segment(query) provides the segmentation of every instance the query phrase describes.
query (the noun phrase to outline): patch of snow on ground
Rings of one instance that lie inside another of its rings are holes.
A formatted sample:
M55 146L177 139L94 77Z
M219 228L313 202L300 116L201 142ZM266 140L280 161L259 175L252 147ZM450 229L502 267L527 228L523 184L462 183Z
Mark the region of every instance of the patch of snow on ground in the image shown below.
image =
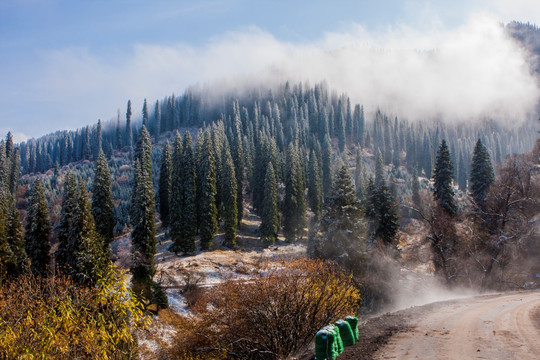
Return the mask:
M174 312L181 315L188 315L190 311L185 299L182 295L180 290L176 289L168 289L165 291L167 296L169 304L169 308Z

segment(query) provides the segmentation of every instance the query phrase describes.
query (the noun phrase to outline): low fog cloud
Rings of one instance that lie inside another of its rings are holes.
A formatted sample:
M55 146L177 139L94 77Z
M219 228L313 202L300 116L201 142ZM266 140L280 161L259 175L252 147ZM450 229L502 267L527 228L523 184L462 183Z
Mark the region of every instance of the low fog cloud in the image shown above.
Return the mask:
M61 125L60 128L82 126L99 118L106 119L113 116L119 106L123 112L127 99L133 100L136 109L145 97L152 101L173 93L179 94L189 85L219 83L223 89L225 83L232 87L252 81L274 83L286 80L316 82L326 80L331 88L348 93L353 101L364 104L369 112L379 107L409 119L438 118L449 121L467 121L488 116L511 123L533 115L540 91L537 81L530 72L526 54L505 32L501 24L493 18L485 15L471 16L465 25L453 30L438 29L427 33L403 26L374 33L354 24L341 31L326 34L322 39L309 43L283 42L259 28L251 27L221 35L198 47L181 44L166 45L138 44L132 49L132 53L113 57L94 54L83 48L73 48L47 54L45 70L38 81L43 85L36 90L48 101L62 96L67 108L62 115L69 119L71 126Z

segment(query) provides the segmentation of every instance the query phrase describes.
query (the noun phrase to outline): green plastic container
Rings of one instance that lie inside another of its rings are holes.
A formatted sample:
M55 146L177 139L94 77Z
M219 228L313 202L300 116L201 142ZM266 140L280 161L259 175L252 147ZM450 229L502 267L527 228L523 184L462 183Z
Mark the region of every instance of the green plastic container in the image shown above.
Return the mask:
M335 360L339 354L337 344L336 337L340 337L334 331L330 331L325 329L323 329L316 333L315 340L315 350L316 360Z
M350 346L355 344L355 338L352 330L350 325L347 321L343 320L339 319L341 320L336 321L335 325L338 327L341 339L342 339L344 347Z
M347 316L345 319L349 324L351 328L354 335L355 340L357 341L359 338L359 334L358 325L359 321L357 317L355 316Z
M338 354L340 354L342 353L344 348L342 339L341 338L339 330L334 324L331 324L326 326L322 329L333 332L335 335L337 347Z

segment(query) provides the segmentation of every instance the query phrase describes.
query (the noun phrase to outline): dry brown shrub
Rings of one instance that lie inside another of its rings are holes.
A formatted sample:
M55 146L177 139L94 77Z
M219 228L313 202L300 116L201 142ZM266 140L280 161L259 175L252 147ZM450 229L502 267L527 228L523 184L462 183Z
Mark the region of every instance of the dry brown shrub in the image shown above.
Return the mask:
M185 268L180 268L180 277L183 283L182 286L182 294L186 300L186 302L189 307L193 307L202 297L205 291L201 288L201 284L205 282L207 276L203 273L198 271L191 271Z
M292 260L267 263L261 269L259 275L249 280L240 281L231 279L208 290L204 298L194 306L195 317L179 317L177 324L178 334L173 345L168 351L170 358L233 358L270 359L285 358L301 350L307 346L321 327L341 317L357 313L360 299L359 293L350 276L346 274L334 263L304 258Z

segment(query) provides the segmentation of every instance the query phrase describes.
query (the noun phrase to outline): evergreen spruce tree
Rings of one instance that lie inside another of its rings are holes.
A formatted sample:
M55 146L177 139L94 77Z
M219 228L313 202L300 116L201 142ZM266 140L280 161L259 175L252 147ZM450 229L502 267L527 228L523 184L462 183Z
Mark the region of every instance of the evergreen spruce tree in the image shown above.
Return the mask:
M260 236L263 243L268 245L273 244L277 240L279 224L278 193L277 179L276 178L272 163L270 161L267 165L264 186L264 191L265 195L261 213L261 217Z
M196 171L195 156L193 152L193 141L188 130L184 135L182 145L181 169L180 180L183 187L182 194L183 198L180 222L180 235L187 247L185 249L186 252L191 252L195 251L195 239L197 232L197 217L196 194Z
M371 179L369 179L366 191L367 195L365 212L367 217L370 219L370 231L372 240L380 239L387 245L392 245L399 228L398 215L391 188L387 186L386 181L378 184Z
M108 248L113 238L114 234L115 219L114 214L114 205L112 191L112 183L111 174L104 153L101 151L96 162L96 166L92 190L92 205L91 212L95 221L95 230L102 237L105 248L108 254Z
M356 191L347 167L343 165L336 175L334 187L323 208L323 214L309 241L308 250L311 256L320 257L326 259L334 259L351 269L357 271L361 268L365 260L368 245L366 233L366 226L364 221L361 207L356 195Z
M96 230L95 221L91 211L91 203L83 181L79 180L78 201L78 207L75 219L75 230L78 243L76 253L72 254L76 261L76 271L73 277L77 282L94 286L107 269L108 264L110 260L108 246L104 246L104 238Z
M14 149L13 137L10 131L9 130L6 136L5 151L5 155L7 159L10 159L12 157Z
M5 144L4 140L1 140L0 143L0 191L4 191L7 187L7 186L9 179L9 161L7 157L6 158Z
M238 222L237 219L237 180L234 165L227 140L225 138L222 154L222 159L221 180L222 184L221 189L222 194L221 195L222 218L224 223L225 239L226 244L230 249L236 245L236 230Z
M20 151L19 146L12 151L10 158L10 166L9 175L8 190L11 195L15 196L19 183L21 170L20 159Z
M55 228L57 235L58 243L58 247L55 253L55 260L57 268L66 274L73 275L77 273L77 262L76 255L79 251L80 239L81 234L76 222L79 215L80 208L79 206L80 196L76 176L70 172L66 176L64 185L60 220Z
M390 187L388 186L384 177L382 155L379 150L377 157L375 173L375 181L369 180L366 190L367 196L365 210L365 214L370 220L370 231L372 240L381 239L387 245L392 244L399 229L398 217L394 195Z
M231 154L235 169L237 195L236 193L237 209L237 226L240 226L243 215L243 190L245 155L242 138L242 125L239 113L235 118L233 126L233 133L231 145Z
M330 139L327 135L324 140L322 144L322 164L323 182L322 180L323 186L323 194L324 200L329 195L333 186L332 171L332 151L331 146Z
M16 207L14 199L11 203L10 210L7 218L6 231L6 239L12 253L14 261L10 264L8 264L7 271L8 276L17 276L26 273L30 270L30 263L25 249L23 229L19 213Z
M103 151L102 140L102 124L100 119L98 119L98 122L95 129L93 136L92 151L92 155L93 159L97 159L99 155L99 153ZM65 162L67 165L68 161L66 158ZM66 154L67 153L67 149L65 149Z
M345 150L346 141L345 136L345 121L342 108L341 101L340 101L338 105L337 117L336 118L337 124L338 146L340 153L343 153Z
M149 126L149 115L147 103L146 97L144 100L142 112L142 125L146 127L148 130Z
M297 236L301 236L305 223L305 208L304 189L305 189L302 171L297 148L293 143L290 142L287 153L287 162L285 184L285 195L282 212L283 216L283 230L287 241L291 242L295 240Z
M133 135L131 121L132 112L131 107L131 100L128 100L127 106L126 117L126 125L124 137L124 145L128 146L130 153L133 145Z
M8 242L6 234L7 220L7 209L5 209L5 200L8 197L4 195L4 189L0 188L0 201L3 201L0 204L0 283L2 283L8 274L8 266L15 263L16 260ZM4 151L1 148L0 151Z
M201 153L197 155L199 160L198 167L197 176L200 180L200 185L197 189L197 198L199 230L202 250L209 250L218 228L216 201L215 203L216 191L216 180L215 155L212 146L212 141L209 130L204 133L204 141L201 147Z
M361 200L364 198L365 179L366 175L365 174L364 165L362 157L362 152L360 148L358 148L356 156L355 169L355 181L357 197Z
M256 142L255 151L253 171L251 182L252 200L253 208L258 215L262 207L264 197L264 193L263 189L264 185L264 179L263 174L266 174L266 167L269 161L267 151L266 141L266 137L261 133L260 133Z
M163 227L169 227L170 207L170 193L171 187L172 165L172 156L170 143L167 141L164 147L161 160L160 170L159 187L158 191L159 201L159 212Z
M82 146L82 159L90 159L91 155L92 155L91 142L91 136L90 127L86 125L84 132Z
M323 142L325 138L328 134L329 133L328 126L328 115L327 111L325 107L323 107L319 112L318 126L319 142Z
M471 194L476 204L482 209L484 208L487 191L495 179L493 168L488 151L479 138L474 149L471 165L470 182L470 188Z
M133 288L137 295L150 300L154 286L153 279L155 272L154 256L156 251L155 226L155 204L152 180L151 145L149 133L144 125L139 133L135 151L135 172L131 203L132 221L133 230L131 234L132 244L132 251L134 255L134 260L131 268Z
M25 240L25 249L31 263L31 269L35 276L46 276L49 274L50 254L50 242L51 226L49 222L49 214L43 186L39 177L34 183L31 191L30 200L27 211L26 229L24 238Z
M433 176L434 184L434 196L436 200L449 216L455 216L457 209L454 199L454 192L452 188L453 170L453 165L451 159L449 150L445 140L443 139L438 150L436 158L436 162Z
M264 200L264 194L263 190L264 186L264 177L266 173L266 168L269 161L272 162L277 179L280 179L280 169L278 157L279 157L276 144L273 138L269 137L260 131L255 152L254 166L251 186L252 194L253 206L256 212L260 215L260 211L262 208L262 204Z
M183 181L185 176L184 159L185 154L180 134L176 132L173 152L172 157L172 166L170 192L170 233L173 243L169 249L176 253L182 252L189 253L195 251L195 240L194 235L190 236L186 236L186 224L185 219L186 211L184 202L187 189L187 185ZM193 226L193 224L187 226Z
M170 189L170 212L169 216L170 228L170 235L173 243L169 250L176 253L181 252L195 251L194 243L189 242L189 244L185 243L185 239L181 236L182 228L182 220L183 204L184 190L182 180L182 155L182 141L179 133L176 131L171 162ZM165 184L163 189L165 192Z
M308 171L308 200L310 208L314 215L313 221L318 221L321 215L322 207L322 173L321 164L317 156L317 153L313 150L311 150L309 158Z
M55 255L57 267L78 283L91 285L95 284L106 269L109 258L108 247L106 251L103 239L96 231L95 220L91 213L91 203L83 181L76 178L73 173L68 173L64 190L60 221L56 228L58 236L59 245Z
M154 133L156 141L158 140L162 130L161 119L161 107L158 99L156 102L154 112L154 119L155 123L154 128Z
M117 115L116 134L115 138L116 142L116 146L117 148L121 148L123 144L122 134L120 122L120 110L118 109Z

